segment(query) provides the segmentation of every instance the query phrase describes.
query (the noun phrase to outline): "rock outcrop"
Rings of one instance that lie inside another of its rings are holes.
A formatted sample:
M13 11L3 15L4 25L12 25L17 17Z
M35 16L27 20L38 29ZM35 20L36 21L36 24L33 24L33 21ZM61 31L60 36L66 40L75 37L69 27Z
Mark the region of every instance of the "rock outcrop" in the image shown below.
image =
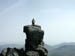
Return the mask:
M0 56L25 56L23 48L22 49L12 48L4 48L1 53Z
M44 48L44 44L43 40L44 32L41 28L41 26L37 25L35 25L35 20L33 18L32 23L32 25L30 25L24 26L23 31L25 33L26 33L25 48L25 50L21 49L13 48L6 48L1 52L0 56L48 56L48 52L46 48Z
M41 28L40 26L36 25L27 25L29 26L24 26L24 31L26 34L26 40L25 44L26 42L25 47L25 56L47 56L48 52L46 48L44 48L44 44L43 39L44 32Z

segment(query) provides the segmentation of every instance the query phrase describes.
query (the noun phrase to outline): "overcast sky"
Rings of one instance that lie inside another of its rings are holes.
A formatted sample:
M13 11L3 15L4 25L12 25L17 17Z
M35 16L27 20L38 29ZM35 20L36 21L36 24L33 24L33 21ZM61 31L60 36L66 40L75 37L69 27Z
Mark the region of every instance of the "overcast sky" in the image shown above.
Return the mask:
M44 40L45 43L50 45L54 45L65 42L75 42L75 0L0 0L0 42L3 43L19 43L24 44L25 38L26 38L24 33L23 32L23 27L24 25L28 25L32 23L31 22L32 18L35 18L36 22L36 24L41 25L42 29L45 31Z

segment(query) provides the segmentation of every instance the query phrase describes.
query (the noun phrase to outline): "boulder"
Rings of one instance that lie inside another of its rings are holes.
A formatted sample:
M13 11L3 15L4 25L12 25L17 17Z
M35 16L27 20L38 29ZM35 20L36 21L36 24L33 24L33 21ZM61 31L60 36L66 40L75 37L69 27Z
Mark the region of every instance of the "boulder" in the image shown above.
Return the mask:
M1 53L0 56L25 56L24 53L23 47L22 49L12 48L4 48Z

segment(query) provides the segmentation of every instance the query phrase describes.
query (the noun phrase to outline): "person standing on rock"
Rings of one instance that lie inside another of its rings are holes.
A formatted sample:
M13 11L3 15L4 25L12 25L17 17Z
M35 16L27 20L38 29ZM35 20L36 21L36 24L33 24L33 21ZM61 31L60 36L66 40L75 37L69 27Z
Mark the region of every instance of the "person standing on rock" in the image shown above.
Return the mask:
M33 17L32 21L32 25L28 25L24 26L23 32L26 33L25 47L25 54L26 56L30 56L34 55L37 56L37 54L40 56L48 56L44 53L47 53L46 49L42 47L44 46L43 38L44 32L41 28L41 26L37 25L35 25L35 21ZM36 54L35 55L35 53L36 53Z

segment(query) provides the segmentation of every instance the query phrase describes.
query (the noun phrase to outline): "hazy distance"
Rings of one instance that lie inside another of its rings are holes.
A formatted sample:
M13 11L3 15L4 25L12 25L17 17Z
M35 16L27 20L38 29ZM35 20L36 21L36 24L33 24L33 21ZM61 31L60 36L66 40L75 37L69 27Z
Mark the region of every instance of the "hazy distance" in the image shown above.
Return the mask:
M24 44L25 38L26 38L24 33L23 32L23 26L26 25L30 25L31 23L32 18L34 17L36 21L36 24L41 25L42 28L45 32L44 39L45 43L50 45L54 45L64 42L75 42L75 2L74 4L75 0L0 0L0 43L13 43Z

